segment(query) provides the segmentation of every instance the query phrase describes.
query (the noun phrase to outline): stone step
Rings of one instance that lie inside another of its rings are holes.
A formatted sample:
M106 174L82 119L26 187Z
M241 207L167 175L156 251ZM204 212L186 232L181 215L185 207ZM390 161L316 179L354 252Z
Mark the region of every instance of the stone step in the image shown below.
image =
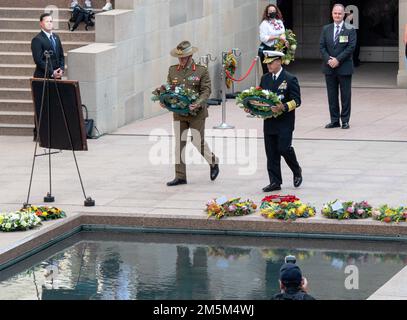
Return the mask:
M0 29L39 29L39 24L38 19L32 18L0 18ZM54 26L56 34L61 30L69 31L68 23L68 19L61 19L57 20L54 20ZM80 30L85 31L85 24L81 22L75 32ZM92 31L95 27L89 27L88 30Z
M34 64L34 63L31 52L0 52L0 60L1 64L24 64L28 65L30 64Z
M0 63L3 64L32 64L34 63L31 52L0 52ZM67 53L65 53L65 61L67 61Z
M29 112L33 112L33 105L32 100L26 100L6 99L0 99L0 111L18 111Z
M54 6L61 8L68 8L72 0L22 0L24 1L18 0L1 0L0 7L17 7L22 8L27 7L44 8L52 4ZM93 8L94 9L102 8L105 4L105 0L91 0ZM78 2L81 4L85 1L82 0ZM111 2L114 4L114 1Z
M23 41L3 40L5 41L0 41L0 51L3 52L9 51L16 52L30 52L31 54L31 40L29 41ZM69 41L65 41L64 43L63 41L63 46L64 52L67 52L74 49L90 44L92 42L82 42L72 41L74 42Z
M33 75L35 69L35 65L33 64L0 64L0 75L5 76L10 76L8 75L15 76L28 76L28 77Z
M4 123L11 124L24 124L29 125L34 123L34 113L32 112L20 111L0 111L0 124Z
M25 124L14 124L0 123L0 135L5 136L31 136L33 135L33 131L34 125Z
M33 64L0 64L0 75L5 76L19 76L32 77L34 73L35 69L35 65ZM68 70L68 66L65 66L65 74L67 74Z
M30 18L35 19L39 24L39 18L44 11L44 8L8 8L0 7L0 18ZM59 10L52 13L54 19L64 19L68 20L71 16L72 10L65 8L59 8ZM102 12L100 9L93 10L96 14ZM37 26L38 28L38 23Z
M89 28L89 31L84 31L85 27L82 23L75 32L70 32L68 28L68 21L71 16L71 11L68 7L71 0L26 0L22 1L14 0L0 0L0 135L9 135L32 136L34 123L33 106L30 85L30 80L35 68L31 54L31 40L39 31L39 17L44 11L45 7L51 3L58 7L53 13L55 21L56 32L61 38L65 53L69 51L95 42L95 35L94 28ZM105 4L105 0L93 0L94 11L98 13Z
M30 86L30 77L24 76L0 76L0 88L29 88Z
M30 18L35 19L39 24L39 18L42 13L44 13L44 8L6 8L0 7L0 18ZM54 19L58 17L60 19L69 19L71 16L71 10L67 9L59 9L57 14L54 15Z
M14 29L0 29L0 40L8 40L31 41L33 37L35 37L39 32L38 30ZM95 42L95 31L78 31L72 32L65 30L61 30L57 33L61 39L63 45L65 41Z
M32 99L31 90L30 88L0 88L0 100L4 99L7 100L14 100L12 99L21 100L28 100Z

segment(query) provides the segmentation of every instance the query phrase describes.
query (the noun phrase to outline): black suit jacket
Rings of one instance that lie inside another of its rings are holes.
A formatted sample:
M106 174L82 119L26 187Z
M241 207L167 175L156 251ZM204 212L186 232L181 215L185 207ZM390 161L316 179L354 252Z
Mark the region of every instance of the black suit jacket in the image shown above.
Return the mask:
M300 88L298 80L295 76L283 69L278 79L274 82L272 78L272 74L268 73L263 76L261 80L260 87L264 89L269 90L279 95L284 106L289 109L277 118L272 118L264 120L264 134L278 134L290 131L294 131L295 125L295 109L301 105L301 97Z
M328 75L332 74L343 75L352 75L354 70L353 61L353 53L356 47L357 41L357 36L355 30L346 28L345 22L338 37L345 36L348 40L347 42L339 43L335 46L334 41L334 32L335 24L333 23L328 25L323 28L320 39L320 50L323 60L323 73ZM335 57L339 61L340 65L336 68L332 69L327 63L330 58L330 56Z
M34 37L31 42L31 49L33 58L36 65L36 68L34 73L34 77L39 78L43 78L45 74L45 69L46 59L44 55L44 51L53 51L53 53L50 60L52 64L52 70L50 70L51 66L48 66L48 78L52 75L54 70L61 68L63 71L65 67L64 53L60 39L58 35L54 33L53 34L56 44L56 50L54 50L50 40L45 33L42 31Z

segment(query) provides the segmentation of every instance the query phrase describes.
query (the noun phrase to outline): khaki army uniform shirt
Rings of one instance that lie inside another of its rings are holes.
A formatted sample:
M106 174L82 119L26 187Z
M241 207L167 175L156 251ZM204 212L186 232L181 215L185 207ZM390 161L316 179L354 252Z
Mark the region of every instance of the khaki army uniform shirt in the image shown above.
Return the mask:
M191 89L199 93L199 98L194 103L201 106L196 116L184 116L174 113L174 120L181 121L186 121L194 119L204 119L208 116L207 105L207 100L210 96L211 92L211 81L209 73L207 68L203 66L195 64L194 60L190 60L192 61L183 69L178 65L174 65L169 68L167 83L171 85L179 85L184 84L186 88Z

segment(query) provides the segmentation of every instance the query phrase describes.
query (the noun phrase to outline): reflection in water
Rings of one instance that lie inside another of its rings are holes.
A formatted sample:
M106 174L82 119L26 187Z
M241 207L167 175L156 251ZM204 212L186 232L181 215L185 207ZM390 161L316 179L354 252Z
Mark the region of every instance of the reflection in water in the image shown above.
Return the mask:
M149 236L144 234L143 241L115 241L113 237L109 241L99 240L85 240L36 260L33 267L24 267L23 262L7 271L9 275L6 279L0 277L0 299L115 299L119 300L138 299L153 299L157 300L180 299L269 299L279 291L278 279L279 269L286 255L292 254L297 257L297 261L309 281L312 295L320 299L366 299L407 264L407 253L383 253L319 248L314 246L309 249L287 249L274 245L275 242L245 244L250 238L237 238L239 245L231 244L230 238L212 236L209 242L192 241L194 236L184 236L184 241L148 242ZM359 290L355 291L346 290L344 285L346 276L345 269L347 265L356 265L359 269L360 279ZM397 252L396 248L389 246L392 252ZM348 243L342 247L353 248ZM302 241L302 247L305 248L306 241Z
M186 246L177 246L176 279L175 277L174 289L172 293L174 299L191 299L191 297L198 299L208 299L208 284L207 261L207 252L206 248L198 247L192 250ZM192 251L192 258L191 260L190 251Z

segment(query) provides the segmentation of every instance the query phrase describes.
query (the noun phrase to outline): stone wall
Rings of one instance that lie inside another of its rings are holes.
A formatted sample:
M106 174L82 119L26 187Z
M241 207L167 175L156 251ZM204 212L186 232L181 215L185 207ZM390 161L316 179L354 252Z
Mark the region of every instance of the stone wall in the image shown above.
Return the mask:
M399 62L398 83L399 88L407 88L407 66L405 60L405 53L404 34L405 26L407 23L407 0L399 0L399 24L400 28L399 35L399 44L400 42L399 49L400 47L399 56Z
M297 35L298 45L298 49L296 53L296 58L301 59L320 59L320 50L319 46L321 31L324 25L328 24L330 21L331 12L329 4L329 0L294 0L294 25L293 27L294 31Z
M178 63L168 52L183 40L189 39L194 46L198 46L200 50L195 56L195 60L208 53L219 58L209 66L212 82L213 97L220 97L220 64L222 51L232 48L240 48L243 53L239 59L239 70L246 72L256 54L259 43L258 37L259 13L263 8L262 1L252 0L121 0L116 2L115 10L96 15L96 43L68 52L69 63L69 79L78 79L80 83L82 102L88 106L92 118L96 120L97 127L103 133L111 132L124 125L139 119L143 119L155 116L164 112L157 103L152 103L150 99L152 90L166 81L168 66ZM255 84L254 71L245 82L236 86L237 91Z

